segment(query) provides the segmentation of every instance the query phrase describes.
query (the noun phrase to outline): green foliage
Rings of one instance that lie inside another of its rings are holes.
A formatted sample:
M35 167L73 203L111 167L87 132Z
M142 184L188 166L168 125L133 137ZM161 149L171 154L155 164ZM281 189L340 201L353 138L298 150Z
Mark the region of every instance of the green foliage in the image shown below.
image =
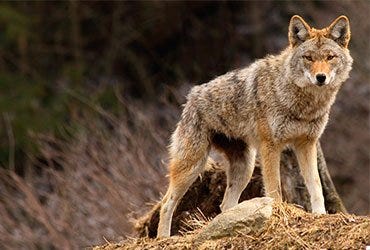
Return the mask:
M102 110L108 110L112 113L118 114L119 110L119 105L116 96L114 86L104 86L93 89L79 87L76 84L73 90L65 87L51 87L50 84L40 81L33 81L21 76L0 74L0 114L2 115L0 125L0 164L7 166L9 155L10 145L9 136L12 135L15 142L15 146L14 150L19 154L21 151L32 154L37 153L37 149L35 141L29 135L40 133L52 133L61 136L59 132L62 127L68 123L71 125L71 120L82 113L96 113Z
M9 43L14 42L21 36L30 36L30 17L23 14L20 10L8 5L7 3L3 3L0 6L0 22L4 27L2 37L4 42L8 42Z
M22 150L26 152L35 152L36 148L34 143L28 135L32 132L43 132L52 131L67 118L66 102L68 97L64 94L54 93L45 83L32 81L20 76L1 74L0 77L0 114L4 115L1 123L1 138L0 151L2 152L0 160L3 162L8 157L6 155L9 150L9 133L11 132L14 136L16 151ZM8 121L5 120L5 114L9 117ZM5 125L5 122L9 123L10 128Z

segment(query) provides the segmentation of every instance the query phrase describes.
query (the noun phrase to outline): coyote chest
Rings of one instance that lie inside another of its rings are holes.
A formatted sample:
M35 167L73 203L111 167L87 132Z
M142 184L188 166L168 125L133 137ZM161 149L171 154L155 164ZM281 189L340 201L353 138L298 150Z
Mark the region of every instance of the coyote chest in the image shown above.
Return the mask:
M287 92L292 91L288 94L289 98L283 98L284 102L278 101L268 101L273 98L266 99L265 107L264 109L266 113L265 115L272 139L278 142L287 143L294 142L295 139L306 139L319 138L323 132L327 123L329 115L330 107L334 101L337 90L336 88L332 88L319 93L308 94L299 89L297 93L291 89L285 91ZM273 106L272 108L267 106Z
M320 136L323 132L328 119L328 112L322 116L313 119L309 119L301 118L297 116L292 113L285 114L277 114L273 117L269 116L267 120L271 133L271 135L274 141L282 143L289 143L293 142L297 139L306 138L316 138Z

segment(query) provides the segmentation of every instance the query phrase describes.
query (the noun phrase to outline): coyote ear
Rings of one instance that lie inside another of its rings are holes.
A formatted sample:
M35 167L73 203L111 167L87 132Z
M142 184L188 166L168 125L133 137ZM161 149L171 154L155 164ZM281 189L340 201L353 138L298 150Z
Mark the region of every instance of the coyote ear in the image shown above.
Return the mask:
M346 48L348 45L350 38L350 27L348 18L346 16L342 15L332 22L328 29L329 33L329 37L339 44L341 46Z
M296 15L294 15L291 19L290 21L289 28L288 36L290 45L293 46L293 47L302 43L309 38L309 35L310 27L300 16Z

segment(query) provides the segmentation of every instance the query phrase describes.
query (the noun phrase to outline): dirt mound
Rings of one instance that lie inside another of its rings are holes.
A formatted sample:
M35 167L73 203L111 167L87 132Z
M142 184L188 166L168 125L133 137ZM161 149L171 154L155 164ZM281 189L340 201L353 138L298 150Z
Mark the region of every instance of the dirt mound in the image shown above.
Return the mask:
M171 229L171 235L179 235L185 226L183 222L187 220L193 215L199 212L206 218L213 218L221 212L219 207L223 198L226 185L226 178L224 170L228 163L221 159L213 160L211 157L206 164L206 169L202 175L194 182L181 201L174 214ZM311 207L308 194L295 157L291 151L287 150L282 153L281 165L282 177L282 190L284 201L289 203L296 204L308 211ZM329 214L347 211L342 204L340 198L337 194L326 168L325 160L321 152L318 157L318 164L321 180L323 184L323 190L326 208ZM160 201L147 213L136 221L134 228L137 236L154 238L157 234L157 230L159 219ZM239 202L252 199L252 198L264 196L263 185L259 161L257 161L255 170L250 182L241 195Z
M299 208L289 204L274 204L273 214L269 220L267 220L263 228L257 231L246 234L239 233L234 237L227 237L216 240L209 240L199 244L195 243L194 238L200 228L188 232L181 236L177 236L166 239L152 239L146 238L130 239L117 244L108 243L102 246L94 248L94 250L129 249L224 249L294 249L364 249L366 245L370 245L370 216L359 216L343 214L319 215L308 213ZM203 225L208 222L199 222L198 224Z

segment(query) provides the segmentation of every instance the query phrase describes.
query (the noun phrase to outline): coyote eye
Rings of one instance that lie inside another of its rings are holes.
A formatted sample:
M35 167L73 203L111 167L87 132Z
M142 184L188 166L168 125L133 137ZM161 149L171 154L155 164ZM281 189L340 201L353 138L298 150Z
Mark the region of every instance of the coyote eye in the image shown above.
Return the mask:
M327 58L327 60L331 60L337 56L332 55L328 55Z
M303 58L309 61L313 61L311 56L304 55Z

